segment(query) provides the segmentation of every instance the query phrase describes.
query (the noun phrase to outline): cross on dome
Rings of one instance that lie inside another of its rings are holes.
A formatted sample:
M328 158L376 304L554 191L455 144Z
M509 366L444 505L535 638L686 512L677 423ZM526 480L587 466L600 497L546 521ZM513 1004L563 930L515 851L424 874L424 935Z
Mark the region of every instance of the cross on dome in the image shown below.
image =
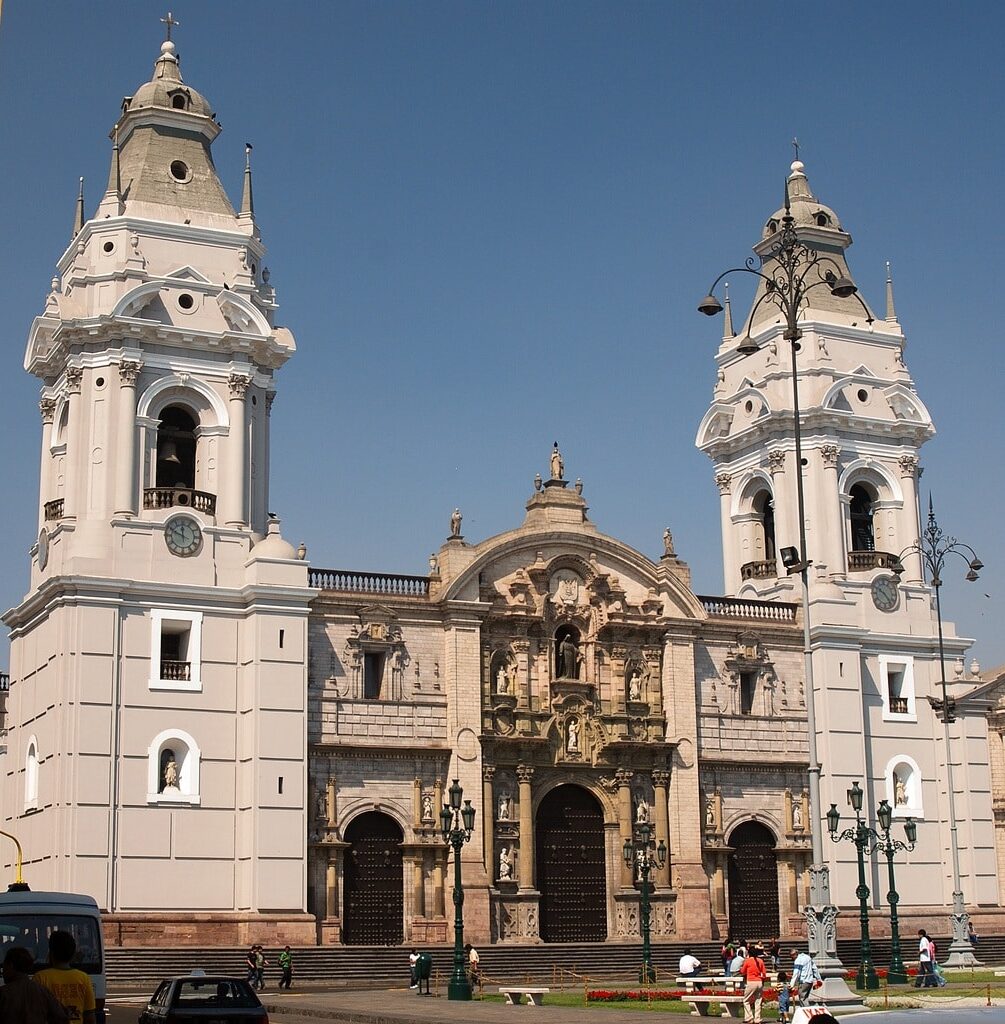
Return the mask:
M168 10L166 17L159 19L166 27L166 41L171 41L171 32L173 27L180 27L181 23L173 18L172 12Z

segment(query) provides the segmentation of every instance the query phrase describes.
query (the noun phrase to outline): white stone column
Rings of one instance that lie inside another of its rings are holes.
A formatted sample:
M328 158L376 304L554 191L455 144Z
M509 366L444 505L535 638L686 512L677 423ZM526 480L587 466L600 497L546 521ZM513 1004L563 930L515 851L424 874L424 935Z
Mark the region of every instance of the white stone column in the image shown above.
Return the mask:
M82 424L81 389L83 368L69 365L65 370L66 382L66 399L69 404L68 424L66 442L64 499L63 514L64 518L76 518L78 508L84 508L84 491L83 460L85 456L82 436Z
M720 510L724 579L724 588L727 594L735 594L739 588L740 577L736 551L734 530L731 518L731 475L723 472L716 475L715 482L720 492Z
M619 852L624 848L625 842L633 838L633 819L631 801L631 784L633 773L627 769L619 769L614 773L618 789L618 818L620 845ZM631 888L634 884L634 863L630 865L625 864L622 856L621 861L621 883L623 888Z
M832 444L824 444L819 450L824 469L824 485L820 499L824 505L825 516L824 521L825 527L823 537L818 532L818 543L822 544L821 560L826 562L830 576L844 578L847 574L847 556L842 508L839 493L838 463L840 452L839 446Z
M485 868L491 882L495 878L494 867L494 830L495 804L493 790L493 779L495 772L495 766L485 765L482 770L483 774L482 819L484 860Z
M918 461L914 455L903 455L898 461L902 484L903 496L903 505L898 533L899 549L918 544L920 538L920 525L917 489ZM923 583L923 573L921 555L917 549L904 553L902 561L905 568L904 583Z
M788 511L791 506L786 484L785 467L787 456L783 449L771 449L767 455L769 473L771 478L773 507L775 524L774 538L776 558L776 572L784 575L785 571L781 564L781 547L786 546L799 546L798 531L792 531Z
M114 511L115 516L131 516L136 514L137 495L136 490L137 433L136 420L136 382L142 367L139 362L132 360L122 360L119 364L120 390L119 396L117 440Z
M221 496L224 513L224 521L228 526L241 527L247 524L246 502L247 482L247 443L246 396L251 379L248 375L233 373L229 379L229 406L230 432L228 440L227 462L229 470L225 477L226 492Z
M51 398L42 398L39 403L39 407L42 418L42 438L40 464L38 524L39 531L45 524L45 504L55 498L54 489L52 481L52 462L51 449L52 429L56 404L55 400Z

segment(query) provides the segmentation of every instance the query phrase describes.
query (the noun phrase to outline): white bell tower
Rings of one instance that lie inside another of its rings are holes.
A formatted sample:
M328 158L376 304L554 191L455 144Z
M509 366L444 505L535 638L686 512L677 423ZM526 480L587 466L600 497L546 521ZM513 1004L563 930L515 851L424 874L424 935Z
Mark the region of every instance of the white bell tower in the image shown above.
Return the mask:
M242 943L249 923L268 910L290 942L314 939L305 914L305 734L307 569L269 515L269 432L276 373L296 349L291 332L273 322L277 307L255 218L249 146L240 209L235 212L216 173L210 146L221 130L209 101L183 81L170 23L152 78L124 100L115 128L109 182L93 218L85 219L82 186L70 245L60 259L44 311L31 325L24 367L42 381L42 437L38 540L31 553L31 587L23 602L4 617L12 632L8 759L3 804L6 827L22 839L32 888L91 892L131 942L142 942L129 913L160 911L167 934L194 909L216 908L211 935Z
M932 590L923 580L921 558L911 549L919 541L919 451L936 430L904 362L905 337L896 314L888 269L885 316L877 317L858 296L840 298L828 287L809 288L800 315L797 360L803 466L796 467L791 356L782 316L771 296L772 249L782 225L783 208L767 218L755 250L763 273L748 316L736 333L728 296L712 401L699 427L695 444L711 458L720 501L725 593L735 596L800 602L798 576L788 576L781 550L799 547L796 472L803 473L814 676L824 809L832 802L845 814L847 789L857 780L865 790L870 821L880 800L887 798L897 817L919 819L919 843L900 891L905 904L949 906L952 892L945 793L945 750L940 723L924 698L938 695L939 664ZM963 885L970 901L994 903L997 899L988 765L978 759L968 767L965 796L956 805L968 807ZM799 243L826 257L837 276L851 277L845 257L852 240L833 211L812 194L802 161L793 162L786 184ZM832 894L838 903L853 904L855 883L849 852L825 842L832 869ZM971 738L986 735L986 722L978 708L955 727ZM957 663L970 644L949 628L945 644L950 667Z

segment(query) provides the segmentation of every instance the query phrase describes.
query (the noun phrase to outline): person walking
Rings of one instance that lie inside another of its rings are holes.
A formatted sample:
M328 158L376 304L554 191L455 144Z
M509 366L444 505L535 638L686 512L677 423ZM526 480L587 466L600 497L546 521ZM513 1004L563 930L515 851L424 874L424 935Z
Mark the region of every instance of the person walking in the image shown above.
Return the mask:
M477 950L469 942L464 948L467 958L470 984L472 989L481 987L481 979L479 967L480 963L480 958Z
M740 967L740 974L746 983L743 996L744 1020L748 1024L762 1024L762 1010L763 988L767 975L766 967L762 958L763 952L759 947L751 945L748 950L748 955Z
M76 951L76 941L70 932L55 930L48 936L48 960L49 966L35 974L35 981L49 990L66 1010L70 1020L76 1024L94 1024L96 1017L96 1001L92 983L87 973L71 967L71 961Z
M256 986L260 992L265 990L265 968L269 965L264 952L264 946L258 945L255 952L255 976Z
M414 989L418 988L418 970L419 954L413 946L409 956L410 978L410 989Z
M789 977L788 973L784 971L779 971L777 976L778 998L778 1019L781 1024L788 1024L790 1007L791 1007L791 989L788 987Z
M934 971L933 945L924 929L918 929L919 941L919 970L914 987L934 987L938 985Z
M32 955L25 947L13 947L8 949L3 961L2 970L4 984L0 991L0 1024L68 1024L70 1015L49 989L39 984L30 976L35 962Z
M286 945L281 953L279 954L278 961L282 974L279 984L280 991L284 988L288 991L291 987L293 970L293 960L290 946Z
M257 970L256 961L257 946L252 944L246 956L245 964L246 968L246 980L252 987L256 987Z
M796 993L798 1002L802 1006L806 1006L817 981L822 980L819 970L810 954L806 952L800 953L794 948L790 950L790 955L793 961L793 969L789 989Z

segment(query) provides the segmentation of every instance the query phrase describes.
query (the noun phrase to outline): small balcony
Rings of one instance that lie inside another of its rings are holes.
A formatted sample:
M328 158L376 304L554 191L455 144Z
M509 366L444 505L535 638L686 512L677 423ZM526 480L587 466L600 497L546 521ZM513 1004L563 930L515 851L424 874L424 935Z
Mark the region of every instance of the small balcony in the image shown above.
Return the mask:
M848 553L848 572L864 572L879 569L887 569L892 570L899 566L899 559L897 555L888 552L878 551L857 551L853 550Z
M908 707L908 698L901 696L891 696L889 698L889 709L890 713L895 714L907 715L909 710Z
M216 515L216 495L186 487L156 487L143 489L143 509L148 510L166 509L174 507L187 507L199 512L209 515Z
M160 668L161 677L163 680L178 681L191 681L191 663L187 661L164 659L162 657Z
M45 502L43 507L45 521L54 521L63 518L64 510L64 498L59 498Z
M762 561L753 561L746 563L741 566L741 579L745 581L753 579L773 579L777 578L777 564L775 560L764 560Z

